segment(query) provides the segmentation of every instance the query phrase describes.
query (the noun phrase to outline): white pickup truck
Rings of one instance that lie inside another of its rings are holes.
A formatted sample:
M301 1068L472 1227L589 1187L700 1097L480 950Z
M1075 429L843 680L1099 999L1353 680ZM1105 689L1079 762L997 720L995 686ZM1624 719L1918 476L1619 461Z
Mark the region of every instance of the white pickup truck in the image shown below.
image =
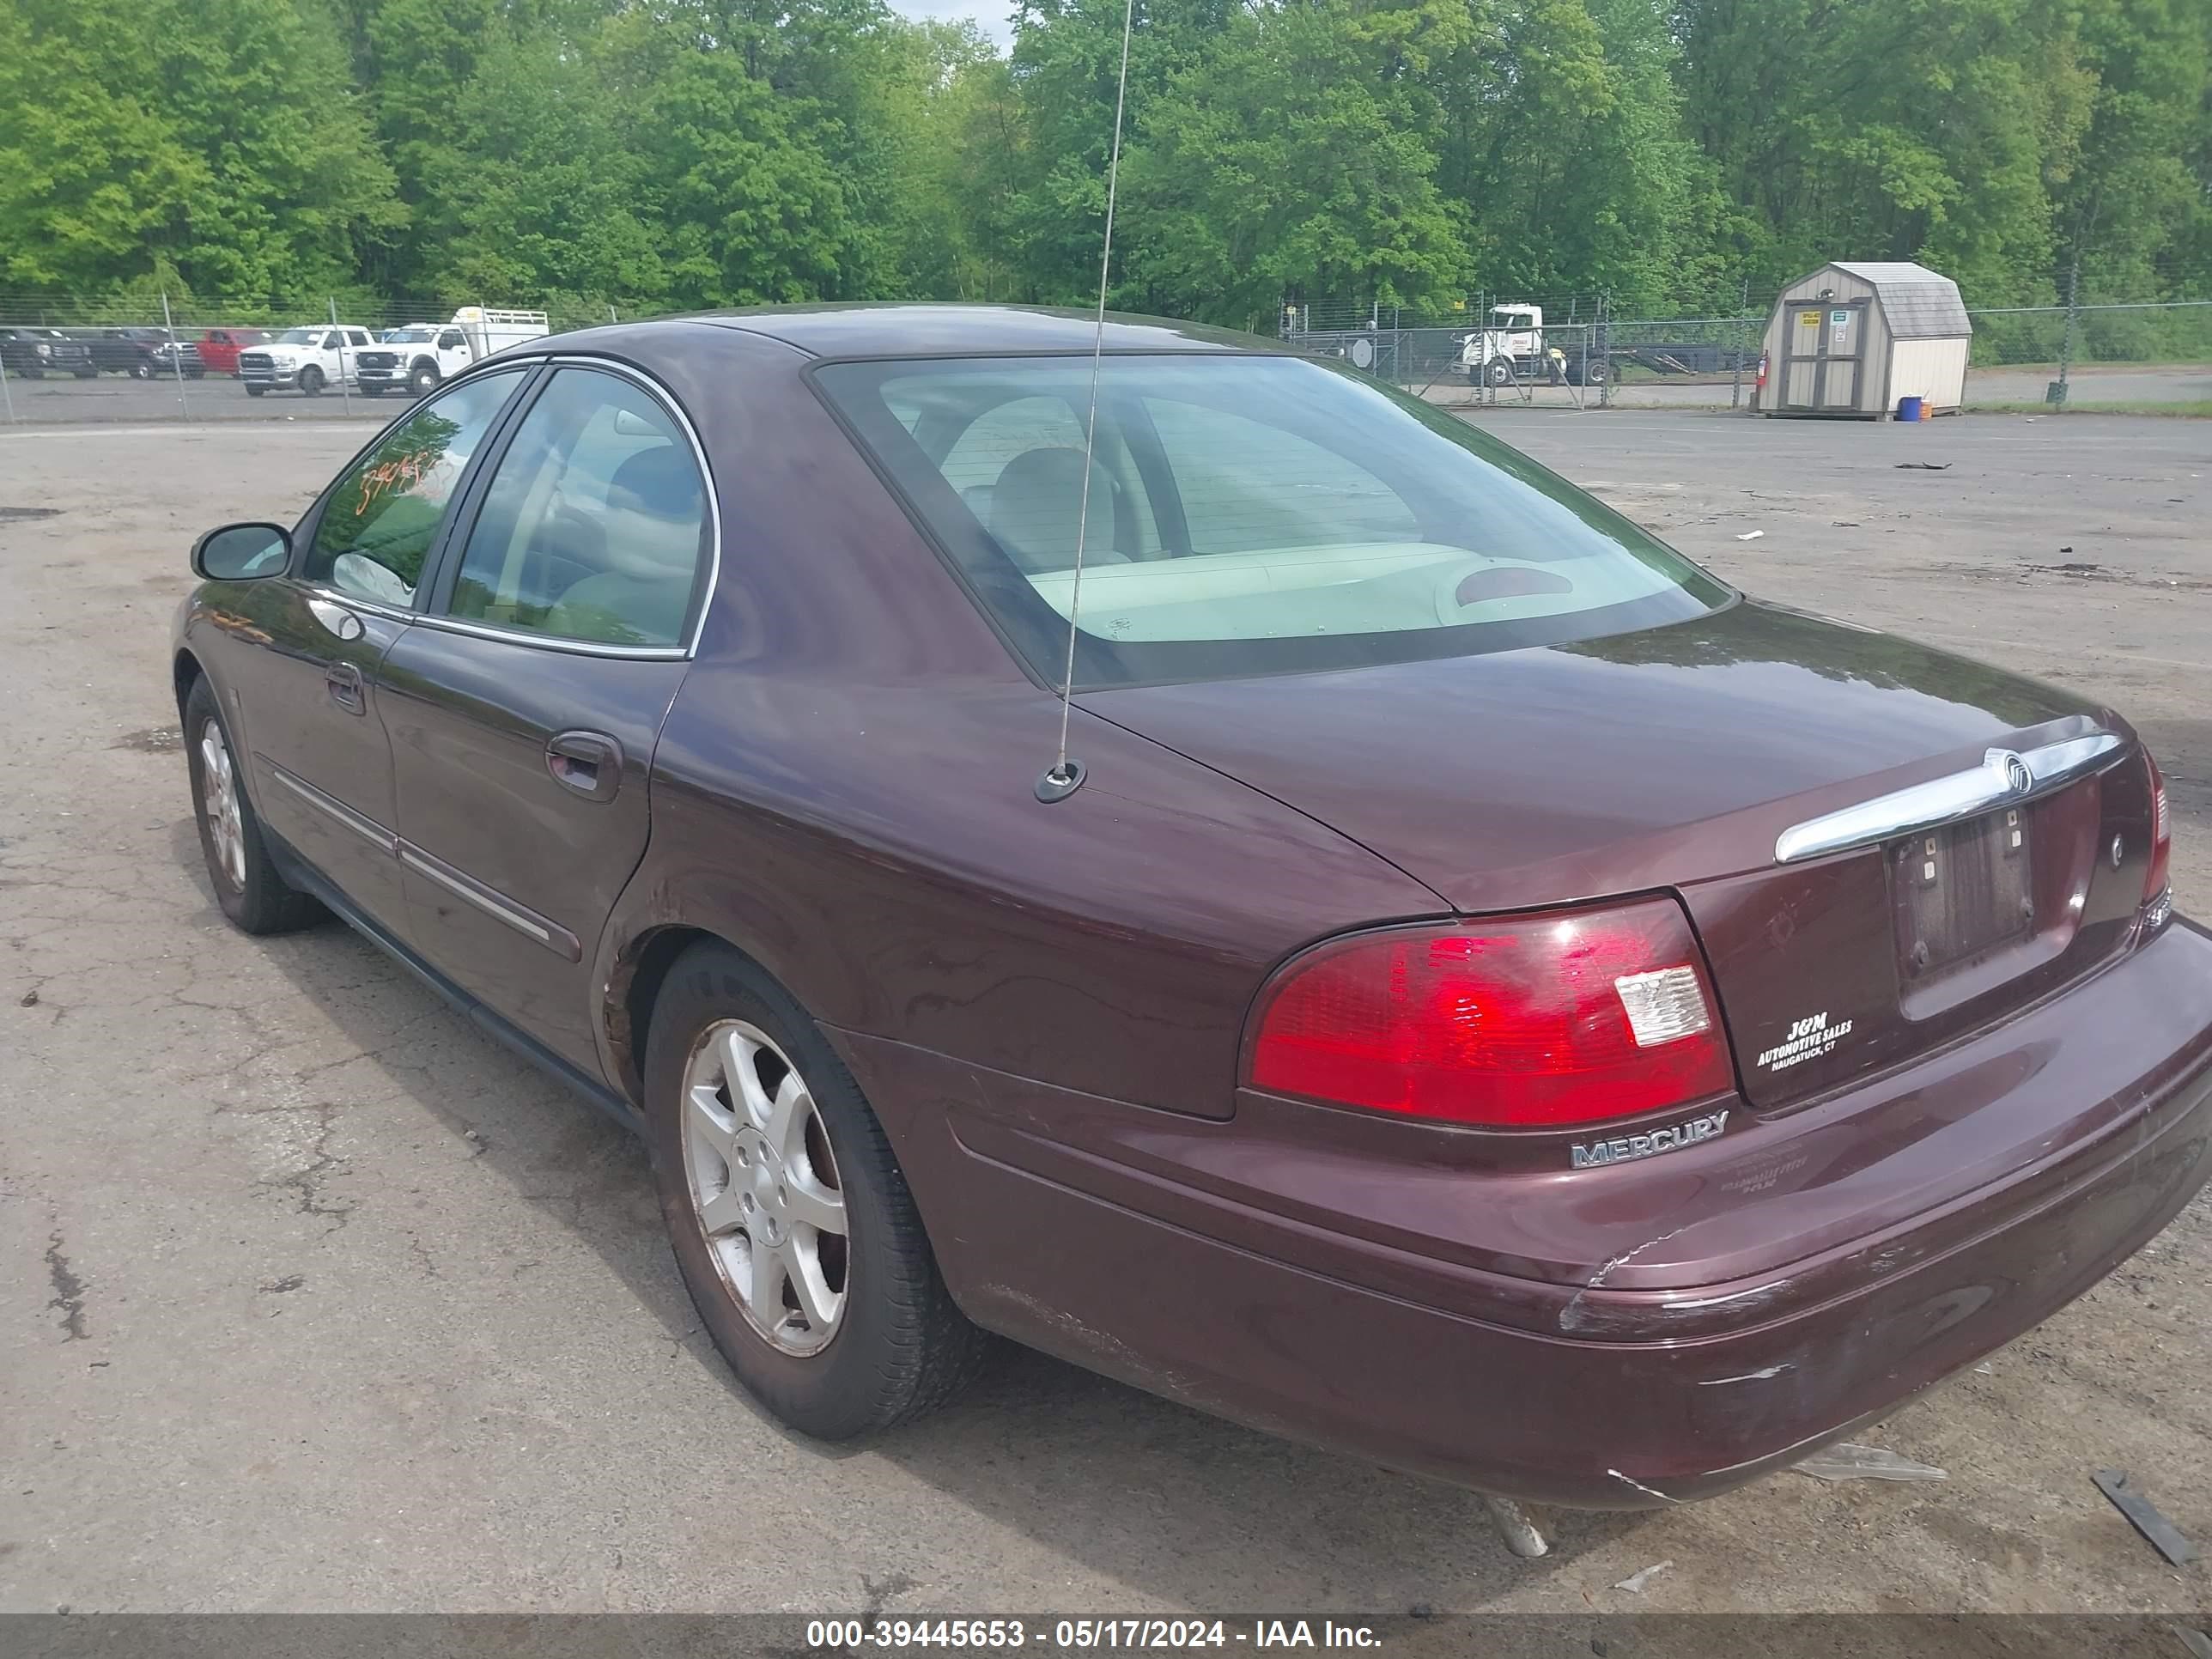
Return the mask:
M260 398L271 389L295 389L307 396L318 396L329 386L353 381L357 352L372 343L368 330L354 325L321 324L284 331L269 342L240 352L237 374L250 397Z
M365 395L374 397L401 387L415 397L426 396L445 380L498 349L548 334L549 319L544 312L494 309L472 305L463 307L447 323L414 325L392 330L359 355L356 384Z

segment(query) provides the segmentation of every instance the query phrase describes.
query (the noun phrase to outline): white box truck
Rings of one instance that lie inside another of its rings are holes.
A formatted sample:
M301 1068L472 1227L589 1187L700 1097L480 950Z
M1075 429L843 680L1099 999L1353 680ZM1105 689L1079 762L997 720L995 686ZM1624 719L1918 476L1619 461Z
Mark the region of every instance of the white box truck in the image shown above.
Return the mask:
M377 397L387 391L403 389L416 398L428 394L446 379L505 347L542 337L550 332L548 317L544 312L462 307L447 323L411 325L389 331L358 355L356 384L366 396Z

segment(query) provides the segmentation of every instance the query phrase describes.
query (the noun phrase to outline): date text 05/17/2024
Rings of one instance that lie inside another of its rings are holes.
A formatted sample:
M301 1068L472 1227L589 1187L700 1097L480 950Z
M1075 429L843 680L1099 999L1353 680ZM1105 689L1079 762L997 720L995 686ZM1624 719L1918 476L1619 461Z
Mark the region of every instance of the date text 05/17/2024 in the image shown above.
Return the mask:
M1042 1620L960 1618L878 1620L810 1620L805 1638L808 1648L837 1651L949 1649L1014 1650L1034 1647L1047 1650L1218 1649L1241 1646L1255 1649L1376 1649L1382 1646L1382 1636L1369 1625L1327 1620L1261 1619L1234 1622L1222 1620L1143 1618Z

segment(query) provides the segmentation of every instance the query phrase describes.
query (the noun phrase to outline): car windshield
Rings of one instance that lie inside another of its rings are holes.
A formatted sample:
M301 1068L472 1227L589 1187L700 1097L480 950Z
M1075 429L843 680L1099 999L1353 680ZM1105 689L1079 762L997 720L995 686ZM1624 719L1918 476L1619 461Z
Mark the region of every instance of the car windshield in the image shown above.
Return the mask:
M292 344L319 344L327 331L324 326L295 328L287 330L276 337L275 343Z
M384 343L418 343L429 341L434 337L435 330L427 326L410 326L389 331L383 337Z
M1099 371L1096 439L1085 500L1085 451L1091 369L1089 358L1045 357L829 364L816 377L983 608L1048 684L1064 673L1079 535L1085 546L1074 672L1077 689L1352 666L1581 641L1691 618L1731 602L1732 591L1606 507L1468 423L1421 402L1307 359L1256 355L1108 356Z

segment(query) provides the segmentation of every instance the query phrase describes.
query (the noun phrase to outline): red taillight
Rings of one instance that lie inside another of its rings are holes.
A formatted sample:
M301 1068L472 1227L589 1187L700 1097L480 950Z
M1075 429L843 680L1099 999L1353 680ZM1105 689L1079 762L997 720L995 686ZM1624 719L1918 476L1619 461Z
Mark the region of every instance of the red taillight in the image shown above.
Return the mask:
M1677 904L1662 898L1611 909L1574 911L1378 932L1322 947L1290 964L1264 993L1249 1052L1249 1080L1255 1089L1456 1123L1541 1127L1632 1116L1730 1090L1733 1078L1700 951Z
M2147 748L2143 753L2148 772L2151 801L2151 851L2146 871L2143 898L2146 903L2156 898L2167 886L2171 848L2171 836L2166 792L2162 775Z

